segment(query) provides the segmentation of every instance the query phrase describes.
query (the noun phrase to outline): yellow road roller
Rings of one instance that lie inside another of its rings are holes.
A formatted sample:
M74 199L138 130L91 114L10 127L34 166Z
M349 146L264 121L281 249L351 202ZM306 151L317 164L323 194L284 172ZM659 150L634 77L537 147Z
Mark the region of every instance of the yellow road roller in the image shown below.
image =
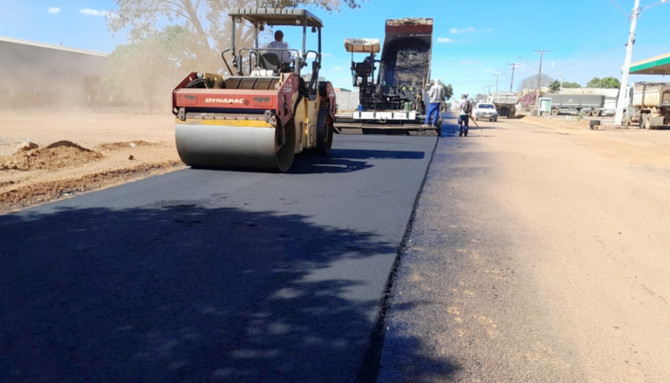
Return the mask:
M324 155L329 154L332 145L336 107L335 93L332 83L318 79L322 60L321 47L321 20L308 11L299 9L241 8L228 13L232 20L232 47L223 51L221 56L229 75L192 72L174 88L172 99L173 113L176 117L175 136L178 153L183 162L191 167L285 172L289 170L296 154L307 150ZM302 49L259 47L258 36L264 29L302 28ZM235 33L240 23L250 23L256 35L252 46L236 47ZM315 34L317 49L307 49L307 33Z

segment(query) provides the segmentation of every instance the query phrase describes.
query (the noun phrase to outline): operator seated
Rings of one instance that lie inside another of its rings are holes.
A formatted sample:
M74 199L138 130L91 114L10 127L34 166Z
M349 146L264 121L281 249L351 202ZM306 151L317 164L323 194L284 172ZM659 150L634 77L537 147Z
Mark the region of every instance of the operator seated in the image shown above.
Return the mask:
M379 61L377 60L375 60L375 53L371 53L370 55L365 58L363 62L369 67L373 70L374 70L374 63Z
M288 44L283 41L283 33L281 30L277 30L274 35L274 40L265 46L272 51L266 51L262 54L262 58L261 62L265 61L264 65L266 69L270 69L282 72L291 72L291 67L294 61L289 50ZM273 53L276 58L271 57Z
M369 76L374 70L374 63L375 61L374 56L374 52L365 58L363 62L355 63L355 69L356 75L365 78Z

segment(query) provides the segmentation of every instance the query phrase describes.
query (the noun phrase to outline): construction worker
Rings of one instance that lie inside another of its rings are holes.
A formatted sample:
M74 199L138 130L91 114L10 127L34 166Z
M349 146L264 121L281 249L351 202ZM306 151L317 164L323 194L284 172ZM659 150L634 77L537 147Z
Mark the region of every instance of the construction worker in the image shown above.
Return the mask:
M428 108L427 109L425 122L423 126L424 127L432 126L437 127L439 118L440 108L440 103L444 100L445 96L445 90L441 83L439 79L435 79L433 84L428 92L429 100Z
M467 136L469 127L469 118L472 111L472 102L468 98L468 93L462 95L462 99L459 103L458 107L460 111L459 116L458 122L459 126L459 136Z

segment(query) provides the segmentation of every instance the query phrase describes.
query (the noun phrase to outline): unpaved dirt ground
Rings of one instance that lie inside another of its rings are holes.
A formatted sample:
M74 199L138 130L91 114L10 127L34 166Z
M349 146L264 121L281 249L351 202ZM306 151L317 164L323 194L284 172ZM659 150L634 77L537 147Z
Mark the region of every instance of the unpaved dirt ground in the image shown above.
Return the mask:
M587 122L526 118L480 123L482 130L471 126L469 137L441 137L418 207L407 249L394 287L395 292L385 340L397 347L385 349L381 382L415 381L428 382L636 382L645 383L670 382L670 283L670 236L670 130L616 129L612 126L590 131Z
M513 127L497 133L498 140L487 140L485 147L499 153L501 173L492 190L493 196L515 221L526 228L520 248L541 302L553 318L557 336L569 341L588 382L670 382L670 331L668 325L670 314L670 243L667 230L670 220L670 132L665 130L617 129L590 130L585 127L536 125L523 132ZM523 118L525 124L535 120Z
M144 115L77 113L45 113L24 111L22 112L0 112L0 204L0 214L9 212L50 201L133 181L184 167L177 154L174 142L174 127L173 118L168 112L164 115Z

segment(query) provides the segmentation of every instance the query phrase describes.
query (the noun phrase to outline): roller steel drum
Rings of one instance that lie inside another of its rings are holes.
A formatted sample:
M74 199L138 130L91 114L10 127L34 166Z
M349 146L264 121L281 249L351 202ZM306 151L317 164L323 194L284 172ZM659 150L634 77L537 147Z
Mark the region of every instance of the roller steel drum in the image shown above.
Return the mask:
M218 121L208 120L201 120L197 122L185 123L178 121L175 128L176 145L180 157L184 163L190 166L200 168L235 169L241 169L267 171L288 171L293 161L295 145L295 134L294 129L286 129L285 138L276 137L283 131L265 123L245 121L225 121L225 125ZM285 145L279 146L275 144L283 141Z

